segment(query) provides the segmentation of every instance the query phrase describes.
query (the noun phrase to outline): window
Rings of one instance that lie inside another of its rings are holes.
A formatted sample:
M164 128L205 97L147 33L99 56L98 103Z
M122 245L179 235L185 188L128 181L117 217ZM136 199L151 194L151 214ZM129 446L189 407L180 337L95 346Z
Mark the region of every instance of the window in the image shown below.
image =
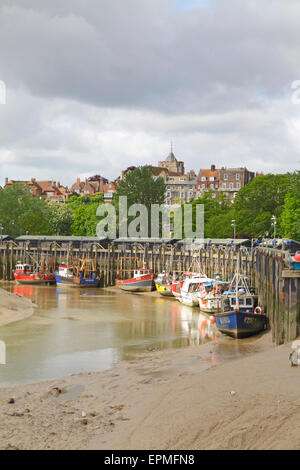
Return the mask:
M239 181L240 179L240 174L236 174L236 180Z
M214 182L213 181L216 179L214 177L210 177L210 181Z
M224 180L228 180L228 175L224 173Z
M214 184L210 184L210 188L214 189Z
M233 190L233 183L229 183L229 189Z
M206 181L206 177L202 176L201 179L201 181Z
M201 186L203 190L205 188L205 184L203 184Z
M222 185L222 189L226 189L226 183L223 182Z
M241 188L241 184L239 183L236 184L237 189L240 189Z

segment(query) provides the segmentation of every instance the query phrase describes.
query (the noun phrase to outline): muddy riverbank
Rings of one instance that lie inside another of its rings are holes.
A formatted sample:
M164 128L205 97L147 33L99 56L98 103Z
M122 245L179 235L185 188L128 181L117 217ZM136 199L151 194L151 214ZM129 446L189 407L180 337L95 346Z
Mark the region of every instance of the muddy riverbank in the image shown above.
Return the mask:
M4 326L17 321L22 320L31 316L34 312L34 304L28 299L12 294L1 288L0 289L0 327Z
M224 449L299 449L300 407L299 391L300 385L300 368L290 368L288 357L290 346L272 347L269 333L255 340L266 349L253 355L215 365L214 346L208 344L201 346L169 351L157 351L141 354L136 360L119 362L111 371L80 374L58 380L4 389L0 389L0 449Z

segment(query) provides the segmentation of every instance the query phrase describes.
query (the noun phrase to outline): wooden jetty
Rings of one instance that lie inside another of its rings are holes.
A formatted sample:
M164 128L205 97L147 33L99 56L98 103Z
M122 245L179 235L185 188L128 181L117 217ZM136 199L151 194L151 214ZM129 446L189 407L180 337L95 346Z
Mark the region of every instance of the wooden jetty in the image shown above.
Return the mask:
M163 271L174 272L205 272L209 278L218 275L223 279L230 280L234 277L238 258L241 273L248 276L249 285L256 287L259 297L259 304L263 306L268 316L271 325L273 341L278 345L295 339L300 333L300 271L291 270L290 253L288 249L278 249L260 246L256 247L253 243L241 243L232 240L223 243L214 243L210 241L199 246L191 244L163 242L159 241L154 242L138 241L131 243L127 243L121 240L117 241L101 240L90 237L32 237L28 236L18 240L11 240L3 241L0 245L0 279L7 281L13 280L13 270L17 263L29 263L33 256L38 262L48 257L52 259L56 268L71 256L75 259L86 257L93 259L103 287L114 285L116 279L127 278L136 266L143 266L152 269L155 274Z

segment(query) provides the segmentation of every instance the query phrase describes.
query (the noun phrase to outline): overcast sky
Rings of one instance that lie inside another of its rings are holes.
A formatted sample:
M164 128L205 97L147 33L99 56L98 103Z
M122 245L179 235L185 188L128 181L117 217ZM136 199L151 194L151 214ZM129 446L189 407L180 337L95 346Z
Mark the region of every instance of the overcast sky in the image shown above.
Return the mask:
M292 83L300 78L300 0L4 0L0 0L0 78L6 85L6 104L0 104L0 185L6 176L12 179L53 179L69 185L77 178L98 174L114 179L129 165L155 164L168 156L171 140L177 158L184 161L187 170L207 168L213 163L219 166L247 166L250 170L279 172L300 169L300 104L293 103Z

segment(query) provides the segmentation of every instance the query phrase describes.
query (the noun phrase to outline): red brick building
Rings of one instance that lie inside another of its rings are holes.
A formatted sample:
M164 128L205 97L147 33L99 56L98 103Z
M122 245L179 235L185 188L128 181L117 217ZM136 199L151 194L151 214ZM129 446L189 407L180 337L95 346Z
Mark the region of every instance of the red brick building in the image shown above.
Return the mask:
M33 196L38 197L45 197L47 201L64 202L69 196L69 192L68 187L61 186L60 182L56 183L56 181L47 180L43 181L39 181L34 178L28 181L16 180L9 180L6 177L5 182L5 187L13 186L11 185L15 184L26 185L30 190Z

